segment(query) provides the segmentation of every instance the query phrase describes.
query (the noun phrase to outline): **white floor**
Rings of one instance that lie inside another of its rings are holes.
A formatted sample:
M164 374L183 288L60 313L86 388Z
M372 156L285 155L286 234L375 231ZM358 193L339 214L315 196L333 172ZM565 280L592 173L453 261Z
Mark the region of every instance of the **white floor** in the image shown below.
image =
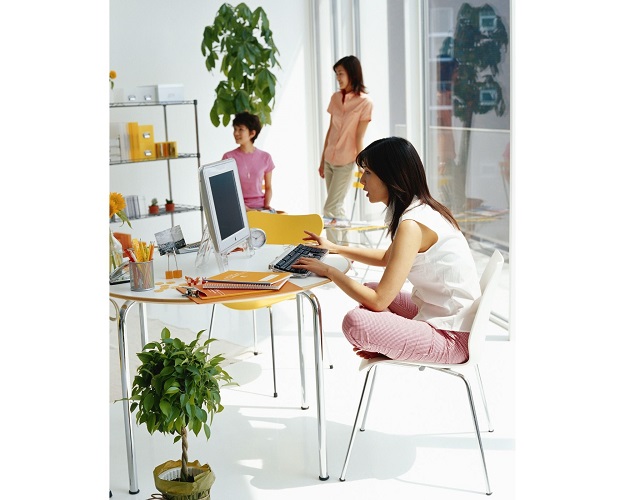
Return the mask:
M458 499L477 498L486 491L481 462L464 388L457 379L434 372L392 367L379 371L366 432L358 432L345 483L339 479L364 377L358 370L359 360L340 331L343 313L356 305L331 284L314 291L321 301L325 339L328 350L326 361L334 366L325 370L325 384L329 480L320 481L317 448L316 410L311 331L306 333L308 410L302 410L295 326L296 310L294 301L274 306L278 382L278 398L273 398L267 312L257 312L260 354L229 366L228 370L240 386L221 390L226 410L216 416L209 442L201 435L190 439L189 457L211 465L217 477L210 498L245 500L270 499L357 498L361 499L396 498ZM478 391L476 399L493 498L514 499L515 424L514 419L514 340L508 340L507 331L491 322L485 356L480 368L495 432L487 433L485 416ZM179 458L181 446L170 437L148 434L144 427L136 427L137 460L139 493L130 496L121 403L111 403L110 409L110 489L115 499L146 499L156 492L152 476L153 468L166 460ZM219 307L213 336L243 345L252 344L251 315ZM183 318L175 310L149 309L147 314L194 331L207 327L208 310L193 318L188 311ZM499 312L503 317L508 315L508 275L506 263ZM480 272L488 259L486 254L475 252ZM376 273L371 269L366 279L376 280Z

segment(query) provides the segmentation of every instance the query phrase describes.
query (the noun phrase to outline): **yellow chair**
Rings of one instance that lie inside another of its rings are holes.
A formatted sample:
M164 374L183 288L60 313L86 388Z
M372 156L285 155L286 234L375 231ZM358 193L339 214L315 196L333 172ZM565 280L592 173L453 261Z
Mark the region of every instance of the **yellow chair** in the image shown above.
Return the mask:
M249 227L263 229L267 237L266 244L287 245L295 245L306 242L302 239L306 236L304 229L319 234L323 229L323 218L317 214L296 215L292 214L278 214L256 211L247 212ZM262 299L251 301L221 304L226 307L237 310L251 310L253 314L254 348L254 355L258 354L256 345L257 337L255 312L257 309L268 308L270 323L270 332L274 388L274 397L277 397L276 372L275 362L274 341L273 320L271 306L277 303L296 298L296 294L273 298ZM212 326L215 309L213 306L209 330L209 338Z
M354 188L354 197L351 214L350 221L354 221L355 207L359 192L361 192L364 187L361 181L362 173L363 173L360 169L356 169L354 173L355 180L352 184Z
M354 173L355 180L352 184L354 188L354 196L349 226L342 228L339 227L338 229L345 232L356 232L363 235L365 240L364 246L372 248L378 248L384 235L384 231L387 231L387 226L382 224L371 224L367 221L354 221L355 213L356 203L364 188L364 184L361 182L362 172L358 168ZM367 233L372 231L380 231L379 239L375 242L370 239ZM344 242L345 243L350 244L349 240Z

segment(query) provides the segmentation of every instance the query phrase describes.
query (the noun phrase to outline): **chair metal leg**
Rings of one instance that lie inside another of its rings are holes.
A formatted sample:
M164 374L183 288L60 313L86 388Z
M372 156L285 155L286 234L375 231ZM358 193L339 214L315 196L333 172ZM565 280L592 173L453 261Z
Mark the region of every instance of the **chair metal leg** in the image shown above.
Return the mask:
M365 430L365 423L367 418L370 405L374 386L375 381L377 373L377 366L375 365L369 370L372 374L370 388L368 393L367 402L365 410L360 428L360 432Z
M328 361L328 367L329 369L333 369L333 362L332 360L330 351L328 346L326 342L323 347L324 349L325 356L327 357Z
M257 340L257 334L256 317L255 310L252 310L253 333L253 343L254 347L253 349L254 355L258 355ZM272 339L273 341L273 336Z
M268 307L270 324L270 335L271 343L272 359L273 377L274 393L274 397L277 397L276 374L275 354L274 339L273 316L271 307Z
M210 339L212 335L212 330L214 317L215 313L216 305L214 304L213 303L212 307L209 325L208 334L208 338Z
M373 365L368 371L366 376L355 419L342 471L341 470L340 481L345 481L346 473L354 442L359 419L368 385L369 387L367 401L360 428L361 432L365 430L365 423L372 395L377 365ZM467 379L461 374L448 369L432 368L437 371L453 375L459 378L464 382L474 425L475 432L479 447L483 468L486 487L486 494L491 496L492 492L490 485L484 451L471 387ZM478 380L481 385L481 381L478 370ZM371 383L368 383L371 375ZM483 391L481 396L485 397Z
M475 408L474 401L470 385L467 379L462 374L454 372L450 370L439 370L439 371L457 376L464 382L466 389L474 424L475 431L481 455L486 485L486 494L491 496L492 492L490 486L484 452L479 427L479 425Z
M214 319L216 304L213 304L212 307L208 331L208 339L211 339L212 335L212 330ZM210 343L205 352L210 353Z
M482 381L478 365L475 365L475 370L479 388L487 420L488 428L488 432L493 432L494 430L491 421L488 409L486 397L482 382Z
M372 371L375 373L375 365L368 370L365 379L356 415L353 426L343 467L341 473L340 478L339 476L340 481L345 481L346 472L351 453L355 439L356 432L364 398L367 391L367 387L370 375L371 375ZM371 390L369 390L369 396L368 400L370 400Z

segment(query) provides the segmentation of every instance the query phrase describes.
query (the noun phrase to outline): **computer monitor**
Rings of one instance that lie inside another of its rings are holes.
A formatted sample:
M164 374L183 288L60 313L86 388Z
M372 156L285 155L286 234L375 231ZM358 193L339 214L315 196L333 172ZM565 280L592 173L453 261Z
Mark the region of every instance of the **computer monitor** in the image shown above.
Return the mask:
M228 159L204 165L200 169L200 188L204 213L207 220L207 224L214 249L219 255L224 255L235 248L244 244L250 236L250 232L236 163L234 159Z

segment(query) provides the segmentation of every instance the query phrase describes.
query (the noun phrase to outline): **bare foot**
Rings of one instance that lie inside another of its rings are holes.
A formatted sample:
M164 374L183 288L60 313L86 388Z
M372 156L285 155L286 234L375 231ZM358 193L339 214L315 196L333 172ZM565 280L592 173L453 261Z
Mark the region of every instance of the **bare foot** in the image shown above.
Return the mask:
M391 359L386 356L376 352L371 352L358 349L360 348L354 347L353 350L357 355L365 359L380 358Z

